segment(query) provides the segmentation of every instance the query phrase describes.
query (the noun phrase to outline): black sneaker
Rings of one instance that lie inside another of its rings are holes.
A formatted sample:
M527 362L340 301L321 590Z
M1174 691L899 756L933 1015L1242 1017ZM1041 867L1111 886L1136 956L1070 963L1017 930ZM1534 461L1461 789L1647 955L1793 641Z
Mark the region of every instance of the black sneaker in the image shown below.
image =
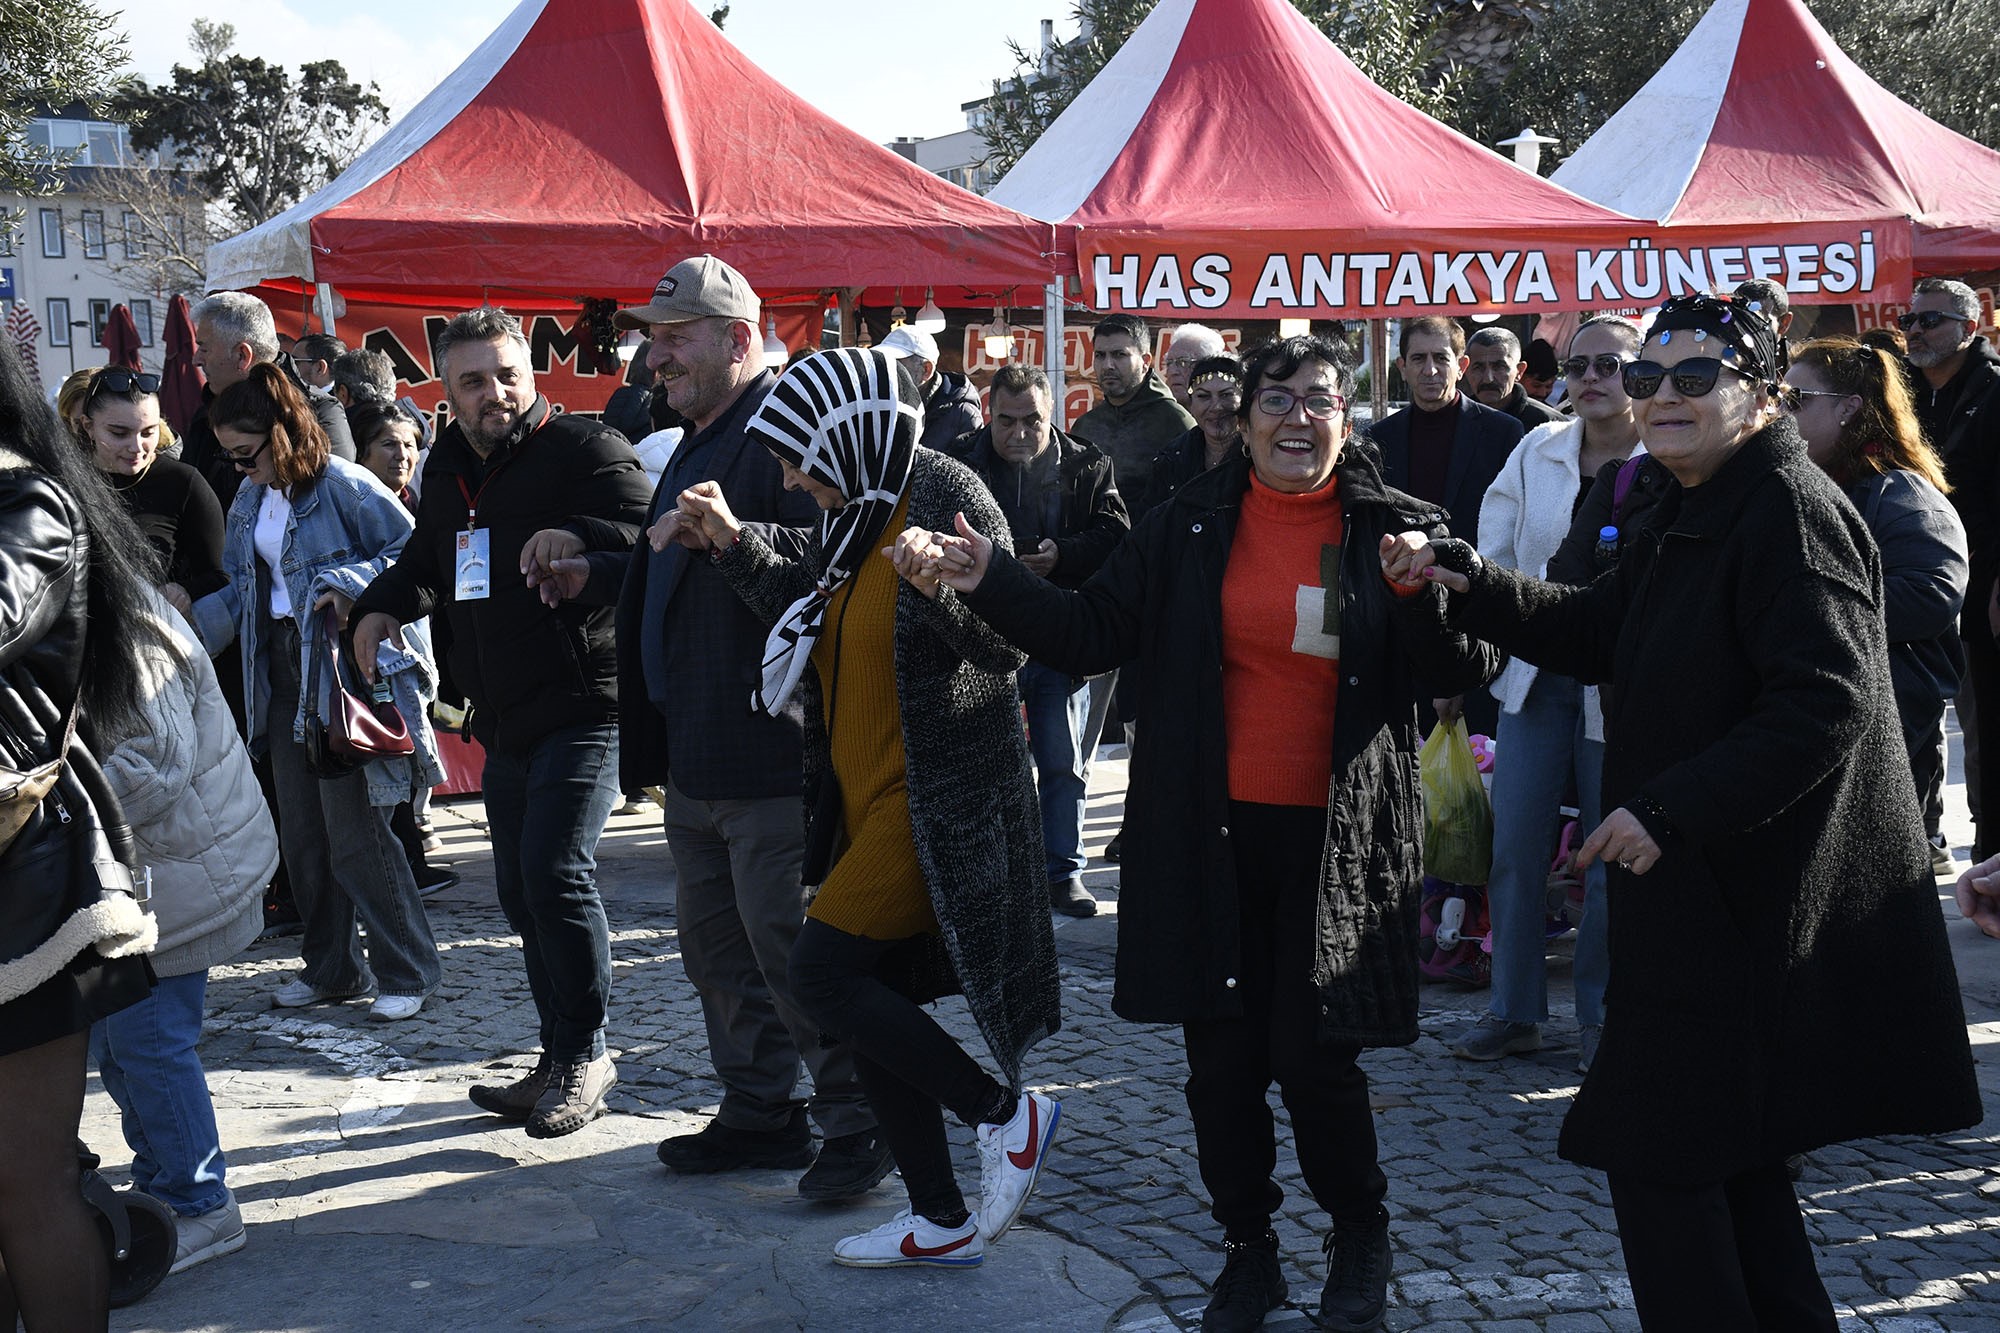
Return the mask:
M798 1182L798 1193L805 1200L832 1202L859 1197L871 1191L895 1169L895 1163L886 1141L877 1128L826 1140L813 1163Z
M1322 1247L1329 1253L1329 1274L1321 1297L1320 1327L1340 1333L1364 1333L1381 1328L1387 1304L1387 1286L1392 1268L1387 1211L1378 1207L1374 1220L1356 1224L1336 1224Z
M1212 1287L1212 1298L1202 1314L1202 1333L1249 1333L1261 1327L1267 1314L1284 1303L1288 1296L1288 1287L1279 1266L1277 1237L1268 1228L1263 1237L1251 1242L1224 1241L1225 1265Z
M1073 876L1065 880L1052 882L1049 886L1051 911L1078 918L1093 917L1097 911L1097 902L1083 885L1080 879Z
M656 1152L663 1165L680 1174L706 1174L745 1169L800 1169L812 1166L815 1160L810 1131L802 1108L782 1130L756 1131L733 1128L714 1120L696 1133L671 1137L661 1142Z

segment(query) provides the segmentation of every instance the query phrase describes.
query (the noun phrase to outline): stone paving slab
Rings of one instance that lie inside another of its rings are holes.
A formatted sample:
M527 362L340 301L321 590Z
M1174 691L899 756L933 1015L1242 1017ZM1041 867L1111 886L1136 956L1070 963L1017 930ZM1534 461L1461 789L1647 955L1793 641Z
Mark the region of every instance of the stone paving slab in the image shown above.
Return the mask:
M1030 1082L1064 1101L1064 1127L1025 1218L974 1271L841 1269L826 1256L834 1239L884 1220L906 1202L895 1176L861 1204L828 1207L799 1201L792 1172L676 1178L655 1161L658 1139L698 1127L720 1099L677 948L671 870L655 809L614 817L600 850L618 987L610 1037L623 1076L608 1117L569 1138L538 1142L469 1106L466 1087L532 1061L533 1026L517 949L495 904L480 805L458 801L436 813L461 885L428 901L445 956L445 984L415 1020L381 1024L360 1004L274 1012L266 994L298 965L295 939L264 942L212 974L203 1044L235 1188L251 1231L245 1251L174 1278L112 1324L130 1330L458 1330L547 1327L700 1330L1111 1330L1150 1333L1196 1327L1220 1256L1194 1163L1178 1031L1119 1021L1109 1011L1117 868L1097 862L1087 878L1106 908L1092 920L1057 918L1066 1028L1029 1056ZM1449 1058L1448 1040L1483 1007L1484 993L1431 988L1415 1047L1367 1054L1396 1231L1390 1330L1636 1330L1603 1178L1555 1158L1555 1133L1577 1083L1566 944L1550 953L1552 1021L1542 1052L1481 1067ZM1843 1330L2000 1330L2000 949L1949 913L1990 1115L1977 1129L1939 1139L1870 1141L1817 1153L1799 1189ZM1281 1113L1279 1234L1293 1301L1266 1322L1275 1333L1309 1330L1323 1275L1322 1219L1303 1193ZM1097 765L1087 842L1094 855L1117 827L1123 763ZM115 1177L128 1159L112 1106L93 1080L83 1129ZM961 1001L944 1001L938 1014L976 1053L981 1050ZM953 1130L961 1179L978 1181L969 1132Z

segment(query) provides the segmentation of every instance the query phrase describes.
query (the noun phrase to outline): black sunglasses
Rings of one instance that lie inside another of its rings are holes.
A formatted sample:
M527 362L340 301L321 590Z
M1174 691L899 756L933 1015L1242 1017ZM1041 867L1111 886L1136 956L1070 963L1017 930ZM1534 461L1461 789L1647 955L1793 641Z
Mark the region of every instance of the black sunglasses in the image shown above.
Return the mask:
M1588 371L1594 367L1599 378L1610 378L1616 375L1626 363L1623 358L1609 354L1600 354L1594 357L1573 356L1560 363L1560 368L1569 379L1579 379Z
M160 384L160 378L157 374L132 371L123 367L108 367L99 371L91 382L90 393L93 397L100 390L114 394L128 393L134 389L143 394L156 394Z
M1648 359L1627 363L1623 369L1623 385L1628 397L1637 400L1649 399L1657 393L1663 380L1671 376L1674 388L1681 396L1692 398L1705 396L1712 392L1722 371L1729 370L1754 383L1761 383L1760 378L1748 371L1716 358L1705 357L1685 359L1669 369Z
M236 469L247 471L253 469L258 459L270 446L270 438L268 434L258 447L247 454L240 454L226 450L222 451Z
M1953 312L1932 310L1923 312L1906 312L1896 317L1896 324L1906 333L1916 329L1928 332L1948 320L1961 321L1967 318Z

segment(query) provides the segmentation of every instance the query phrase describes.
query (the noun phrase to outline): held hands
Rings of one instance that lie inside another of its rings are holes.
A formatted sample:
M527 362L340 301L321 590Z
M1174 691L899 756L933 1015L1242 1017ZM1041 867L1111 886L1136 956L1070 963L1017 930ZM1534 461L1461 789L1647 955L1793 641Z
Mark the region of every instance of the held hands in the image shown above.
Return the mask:
M1991 938L2000 939L2000 855L1972 866L1961 875L1955 886L1956 903L1962 916Z
M1658 863L1662 851L1639 819L1628 809L1621 807L1612 812L1589 837L1575 855L1576 870L1580 875L1592 862L1601 860L1608 865L1614 862L1631 874L1642 875Z
M1423 582L1437 583L1452 592L1463 593L1470 591L1471 583L1466 577L1438 564L1436 552L1425 533L1406 532L1401 534L1382 538L1379 549L1380 560L1384 576L1390 581L1407 587Z
M899 534L892 545L882 548L882 554L889 559L899 576L927 597L935 598L939 586L938 563L942 550L936 535L924 528L912 527Z
M519 566L528 587L537 590L544 604L553 608L566 599L579 595L588 576L588 565L582 558L584 546L582 539L567 530L551 528L536 532L525 545L520 556Z
M740 538L741 528L726 501L718 483L710 480L698 482L681 493L677 502L682 521L699 531L706 547L726 547L732 545Z
M657 553L665 551L669 545L677 543L697 552L709 550L711 545L698 524L692 522L677 508L668 511L648 529L646 534L652 549Z
M955 515L956 535L913 527L900 534L892 547L883 548L883 554L894 564L899 574L928 596L934 596L939 583L966 594L977 589L990 564L994 543L971 526L961 511Z
M371 612L363 617L354 628L353 635L356 662L365 680L372 685L377 681L377 658L380 645L386 639L400 649L407 649L401 634L401 625L395 618L384 612Z

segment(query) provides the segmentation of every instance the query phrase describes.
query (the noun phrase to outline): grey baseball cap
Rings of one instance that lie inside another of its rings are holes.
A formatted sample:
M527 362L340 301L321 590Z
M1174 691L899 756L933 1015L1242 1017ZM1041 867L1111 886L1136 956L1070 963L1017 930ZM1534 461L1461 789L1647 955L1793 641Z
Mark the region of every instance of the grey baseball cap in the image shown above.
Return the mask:
M620 329L643 329L653 324L685 322L708 317L723 317L757 322L761 303L743 275L723 261L711 255L701 255L678 262L658 282L648 305L615 311L612 322Z

